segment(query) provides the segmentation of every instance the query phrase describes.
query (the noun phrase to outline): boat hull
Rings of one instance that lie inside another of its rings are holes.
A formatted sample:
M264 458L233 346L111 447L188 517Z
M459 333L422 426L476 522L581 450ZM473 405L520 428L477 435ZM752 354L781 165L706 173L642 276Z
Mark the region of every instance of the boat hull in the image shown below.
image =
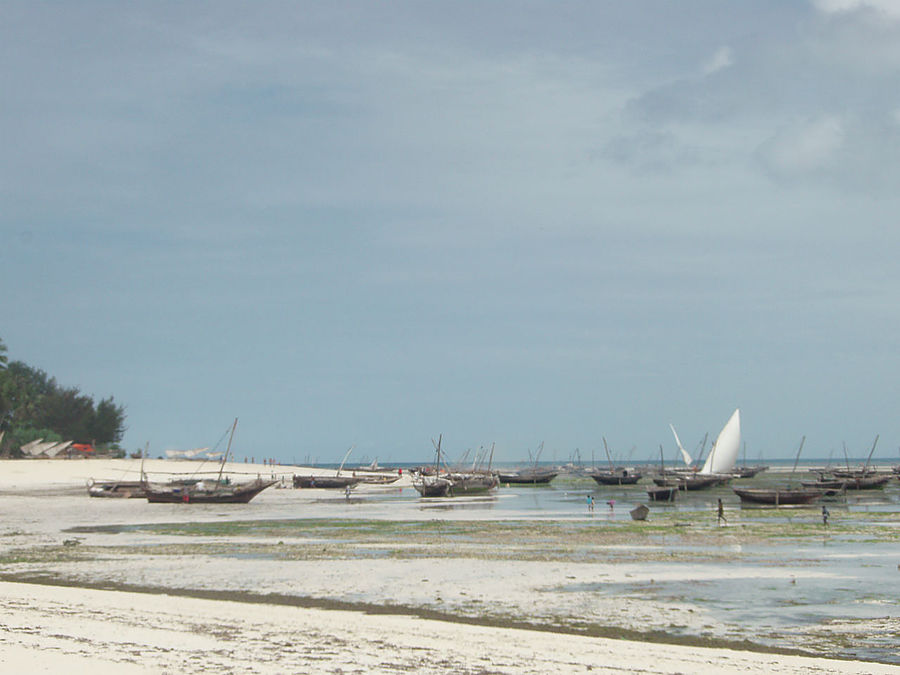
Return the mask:
M536 473L535 474L523 472L521 473L502 473L498 474L500 483L504 483L510 485L530 485L547 484L557 477L557 472Z
M809 504L821 498L823 494L819 489L790 490L766 489L732 488L739 497L742 503L764 504L777 506L782 505L798 505Z
M352 487L361 482L361 478L348 476L309 476L293 475L293 488L313 488L336 489L343 489L349 486Z
M647 492L649 499L653 501L664 502L674 502L679 491L678 486L664 486L662 487L649 488Z
M635 484L641 479L642 475L638 473L621 474L617 473L605 473L595 472L590 475L598 484L605 485L630 485Z
M278 481L256 481L250 484L229 486L221 486L211 489L207 489L193 485L181 485L172 487L154 488L145 483L145 495L149 503L192 503L196 504L209 503L247 503L264 490Z

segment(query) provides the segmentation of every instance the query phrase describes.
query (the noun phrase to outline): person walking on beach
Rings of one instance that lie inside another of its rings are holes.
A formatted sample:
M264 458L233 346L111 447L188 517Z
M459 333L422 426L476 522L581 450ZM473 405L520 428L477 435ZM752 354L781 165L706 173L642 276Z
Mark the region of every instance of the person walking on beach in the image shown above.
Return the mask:
M592 495L588 495L587 499L587 503L588 509L591 512L595 511L594 510L594 499Z
M727 520L724 514L724 507L721 498L719 498L717 508L717 525L719 525L724 521L727 525Z
M822 507L822 512L823 524L827 529L828 524L828 520L830 513L824 504Z

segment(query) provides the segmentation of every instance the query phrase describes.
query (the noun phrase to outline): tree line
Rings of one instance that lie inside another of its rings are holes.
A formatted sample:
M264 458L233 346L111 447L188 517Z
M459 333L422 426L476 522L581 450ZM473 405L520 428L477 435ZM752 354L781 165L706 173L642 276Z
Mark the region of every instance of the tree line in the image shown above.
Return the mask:
M17 360L8 361L6 344L0 338L0 431L4 431L0 452L6 455L18 456L21 445L37 439L90 443L100 449L117 450L126 428L124 406L116 404L112 395L95 403L93 398L80 392L77 387L63 387L44 371Z

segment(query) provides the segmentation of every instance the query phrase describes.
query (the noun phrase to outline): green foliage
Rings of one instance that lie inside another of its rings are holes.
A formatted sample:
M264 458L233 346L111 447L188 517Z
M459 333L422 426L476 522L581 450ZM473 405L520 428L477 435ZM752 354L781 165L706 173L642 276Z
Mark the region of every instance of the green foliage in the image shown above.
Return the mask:
M117 405L111 396L95 404L91 397L81 393L77 387L62 387L45 372L19 361L7 362L5 345L0 339L0 356L2 360L0 371L0 430L7 432L3 445L8 449L17 449L23 444L38 438L49 440L70 440L93 443L100 446L110 445L114 447L120 442L125 430L125 406Z

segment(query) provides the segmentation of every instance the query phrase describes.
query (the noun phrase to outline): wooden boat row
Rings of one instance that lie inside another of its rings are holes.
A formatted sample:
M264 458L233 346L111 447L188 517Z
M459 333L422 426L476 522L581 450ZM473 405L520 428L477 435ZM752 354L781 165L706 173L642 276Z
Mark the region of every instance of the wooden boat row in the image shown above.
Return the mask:
M893 478L893 474L879 474L871 473L866 475L850 476L838 476L837 473L833 479L829 479L822 476L816 481L809 481L800 483L805 487L839 491L850 490L856 490L879 489L884 488L887 483Z
M442 434L435 445L436 455L436 460L433 472L414 474L412 482L414 487L422 497L437 497L471 495L483 494L497 488L501 482L498 475L489 469L480 469L475 465L468 471L451 471L442 467L441 456L441 450ZM493 451L493 445L490 452L492 457Z

